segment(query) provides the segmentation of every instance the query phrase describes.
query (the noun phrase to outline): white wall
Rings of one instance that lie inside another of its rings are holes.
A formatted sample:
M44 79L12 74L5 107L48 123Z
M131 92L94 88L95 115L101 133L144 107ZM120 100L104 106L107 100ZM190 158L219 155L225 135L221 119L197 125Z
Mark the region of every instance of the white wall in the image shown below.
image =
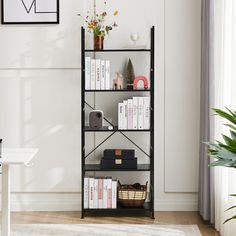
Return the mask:
M77 13L85 12L89 6L88 1L76 0L67 1L61 0L61 25L47 26L0 26L0 98L1 115L0 120L0 135L4 140L5 147L38 147L40 151L34 162L34 167L29 169L14 168L13 175L13 209L18 210L75 210L80 208L80 32L81 20L77 17ZM147 44L149 40L149 29L152 25L156 25L156 108L155 119L156 123L155 146L156 193L155 204L157 210L197 210L197 191L199 119L200 41L200 0L150 0L144 1L130 0L126 2L109 0L111 8L121 10L118 18L119 28L113 31L106 43L106 47L121 47L127 45L129 41L130 32L139 31L141 44Z

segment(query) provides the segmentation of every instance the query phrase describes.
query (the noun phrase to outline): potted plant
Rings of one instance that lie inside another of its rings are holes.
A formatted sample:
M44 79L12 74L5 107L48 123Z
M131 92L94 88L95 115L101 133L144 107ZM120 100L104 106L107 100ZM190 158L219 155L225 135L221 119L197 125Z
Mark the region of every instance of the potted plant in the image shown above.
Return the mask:
M216 115L217 115L229 121L230 122L224 125L228 127L229 127L230 135L231 136L229 136L222 134L222 135L224 142L216 141L213 143L208 143L209 147L209 155L216 159L216 160L209 165L210 167L221 166L236 169L236 111L233 111L229 109L226 110L228 111L224 111L220 109L213 109ZM236 215L235 215L224 221L224 223L234 219L236 220ZM236 206L229 207L226 211L236 208ZM236 194L232 194L229 196L236 197Z
M96 12L96 9L92 14L89 10L88 13L89 14L85 17L83 17L79 13L78 15L82 17L84 21L87 27L88 31L88 32L93 33L94 43L94 50L103 50L104 39L109 33L114 28L118 26L115 20L112 23L108 24L106 22L106 18L108 15L107 11L105 10L101 12ZM118 16L118 12L116 9L113 13L114 18L115 17ZM106 0L102 3L104 3L104 9L106 9L107 2Z

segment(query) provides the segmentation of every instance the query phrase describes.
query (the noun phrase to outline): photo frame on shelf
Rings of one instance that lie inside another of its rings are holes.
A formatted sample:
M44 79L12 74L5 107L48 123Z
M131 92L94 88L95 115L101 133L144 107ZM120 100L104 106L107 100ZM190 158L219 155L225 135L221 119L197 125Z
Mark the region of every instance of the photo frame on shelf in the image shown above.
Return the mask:
M59 0L1 0L1 23L4 24L59 24Z

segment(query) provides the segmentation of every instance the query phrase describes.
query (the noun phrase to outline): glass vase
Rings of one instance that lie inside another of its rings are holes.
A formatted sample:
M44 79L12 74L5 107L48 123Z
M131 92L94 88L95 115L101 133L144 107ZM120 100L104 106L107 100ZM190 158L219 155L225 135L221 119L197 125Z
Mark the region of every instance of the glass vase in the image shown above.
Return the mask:
M94 50L103 50L104 41L104 37L102 36L94 36Z

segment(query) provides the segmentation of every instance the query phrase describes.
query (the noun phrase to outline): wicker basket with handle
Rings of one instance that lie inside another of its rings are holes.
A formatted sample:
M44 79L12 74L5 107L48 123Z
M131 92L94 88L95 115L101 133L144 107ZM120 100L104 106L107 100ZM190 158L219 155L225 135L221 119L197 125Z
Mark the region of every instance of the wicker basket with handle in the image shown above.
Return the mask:
M123 206L128 207L142 207L147 197L147 186L148 182L146 182L146 185L141 185L138 183L137 183L133 185L122 185L121 186L120 181L118 181L118 203Z

